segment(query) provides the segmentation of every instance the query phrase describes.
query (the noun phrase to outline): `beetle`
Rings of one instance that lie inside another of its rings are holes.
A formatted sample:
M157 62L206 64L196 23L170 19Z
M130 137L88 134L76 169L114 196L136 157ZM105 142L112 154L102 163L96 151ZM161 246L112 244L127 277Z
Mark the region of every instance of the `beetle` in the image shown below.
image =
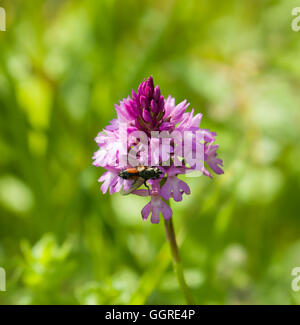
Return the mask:
M138 167L127 168L119 173L118 176L126 180L134 180L134 181L129 190L121 193L124 195L127 195L131 193L142 185L144 184L147 188L149 192L149 186L147 185L147 181L151 179L157 179L161 177L162 171L157 167L138 166Z

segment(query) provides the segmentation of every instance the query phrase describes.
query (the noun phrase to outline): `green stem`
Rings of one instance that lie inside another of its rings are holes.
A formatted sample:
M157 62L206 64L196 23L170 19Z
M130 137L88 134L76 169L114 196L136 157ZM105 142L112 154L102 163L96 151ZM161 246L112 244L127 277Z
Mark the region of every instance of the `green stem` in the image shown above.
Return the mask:
M177 276L179 284L184 294L186 301L188 305L194 305L195 303L194 299L186 282L185 279L180 257L178 247L176 240L174 229L173 225L172 218L168 220L165 220L165 227L167 240L168 240L170 244L173 261L174 267L175 272Z

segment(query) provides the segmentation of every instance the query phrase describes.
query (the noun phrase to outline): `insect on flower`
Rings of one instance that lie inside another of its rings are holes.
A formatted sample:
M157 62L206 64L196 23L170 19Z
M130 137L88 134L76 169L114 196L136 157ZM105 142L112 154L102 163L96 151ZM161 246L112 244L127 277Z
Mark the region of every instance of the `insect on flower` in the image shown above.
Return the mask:
M147 186L147 181L151 179L159 179L162 173L162 172L158 167L154 167L138 166L139 167L130 168L123 170L117 175L126 180L135 180L129 190L125 191L121 191L123 195L127 195L131 193L142 185L144 184L147 188L149 192L149 196L150 194L150 190L148 184Z
M194 109L188 111L189 103L185 100L175 105L175 99L170 96L166 98L162 95L159 86L155 86L151 75L139 85L137 92L132 89L132 94L115 105L117 116L95 138L99 148L93 155L94 165L105 169L104 173L98 180L102 183L101 190L105 194L108 190L110 194L120 192L124 195L133 194L148 197L150 200L141 211L143 221L151 215L151 223L159 223L161 214L166 221L172 217L172 210L166 202L172 199L177 202L182 201L183 196L191 193L189 186L181 177L192 172L199 172L205 176L212 177L212 172L222 174L223 161L217 155L218 146L215 142L216 138L216 133L200 127L202 113L195 113ZM148 190L138 188L144 184ZM152 138L152 131L156 134ZM130 161L134 157L134 164Z

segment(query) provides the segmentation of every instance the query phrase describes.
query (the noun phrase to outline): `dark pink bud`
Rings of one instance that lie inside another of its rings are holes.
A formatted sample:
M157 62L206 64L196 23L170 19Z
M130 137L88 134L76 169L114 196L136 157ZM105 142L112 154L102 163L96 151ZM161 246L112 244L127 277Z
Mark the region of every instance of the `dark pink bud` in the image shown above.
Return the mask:
M159 100L160 96L160 90L159 86L156 86L153 93L153 97L157 102Z
M152 121L152 117L149 111L145 109L144 108L142 115L145 122L150 122Z
M138 101L138 97L137 93L133 90L132 91L132 98L136 103Z
M147 108L149 105L149 101L147 97L143 95L140 97L140 103L143 108Z
M149 98L153 97L152 96L153 90L152 91L151 87L147 86L145 89L145 96Z
M154 89L153 77L151 75L146 82L147 85L151 90L152 93Z
M145 86L145 81L144 81L139 85L138 89L138 93L139 95L143 94Z
M164 108L164 97L162 96L161 95L158 102L159 110L163 110Z
M159 109L158 105L155 100L152 100L151 103L151 111L156 114L157 113Z
M138 99L136 100L138 101L130 99L128 102L134 111L138 112L139 110L139 104Z

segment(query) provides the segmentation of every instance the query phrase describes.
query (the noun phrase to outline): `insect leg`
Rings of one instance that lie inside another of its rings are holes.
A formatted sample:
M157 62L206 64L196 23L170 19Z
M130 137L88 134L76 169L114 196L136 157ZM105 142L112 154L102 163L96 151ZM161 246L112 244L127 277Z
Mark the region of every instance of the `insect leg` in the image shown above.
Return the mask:
M150 189L148 185L146 179L144 182L145 187L148 189L149 195L150 197L151 193L150 195Z

